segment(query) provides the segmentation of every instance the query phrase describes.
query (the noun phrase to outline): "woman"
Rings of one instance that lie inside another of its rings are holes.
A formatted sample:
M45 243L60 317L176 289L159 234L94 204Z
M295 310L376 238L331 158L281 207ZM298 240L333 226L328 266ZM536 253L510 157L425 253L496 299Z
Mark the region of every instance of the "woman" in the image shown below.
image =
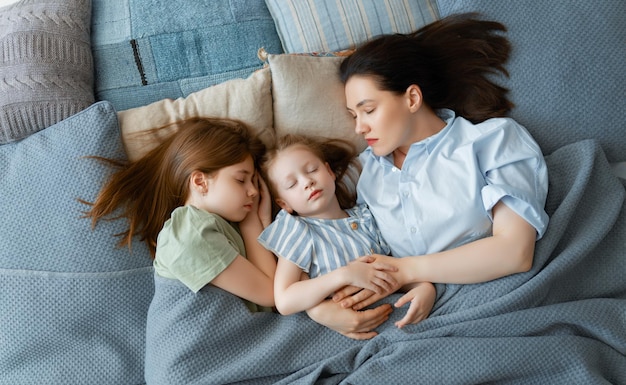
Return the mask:
M469 13L445 18L411 34L382 36L363 45L341 64L340 73L345 89L347 108L355 119L355 130L367 140L368 147L360 156L363 168L357 188L359 201L368 204L395 258L376 254L376 260L398 266L397 278L400 286L421 282L466 284L484 282L512 274L528 271L532 266L535 242L544 234L549 219L544 209L548 183L547 168L539 147L524 127L504 116L513 106L506 96L507 90L494 83L488 76L498 72L507 74L504 66L510 51L510 43L499 33L506 28L499 23L481 20ZM348 287L308 313L316 321L353 338L368 338L373 335L372 326L383 322L390 309L386 305L364 312L354 312L377 301L381 296L360 288ZM405 317L417 321L424 308L420 295L410 292L402 298L411 303Z

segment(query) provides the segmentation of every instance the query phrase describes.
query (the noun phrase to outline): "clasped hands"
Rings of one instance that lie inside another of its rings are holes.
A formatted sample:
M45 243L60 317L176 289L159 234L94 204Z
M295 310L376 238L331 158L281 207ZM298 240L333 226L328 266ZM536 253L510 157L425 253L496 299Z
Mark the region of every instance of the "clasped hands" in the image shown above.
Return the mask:
M394 292L401 290L405 294L394 303L394 307L398 308L410 303L409 307L404 317L394 324L400 328L409 324L415 324L428 317L434 304L436 293L435 286L428 282L407 282L402 273L400 259L383 255L375 254L362 257L352 262L356 266L351 266L356 270L360 270L359 264L367 264L368 270L362 269L364 273L359 281L355 280L354 284L343 288L333 295L332 300L344 308L359 311Z

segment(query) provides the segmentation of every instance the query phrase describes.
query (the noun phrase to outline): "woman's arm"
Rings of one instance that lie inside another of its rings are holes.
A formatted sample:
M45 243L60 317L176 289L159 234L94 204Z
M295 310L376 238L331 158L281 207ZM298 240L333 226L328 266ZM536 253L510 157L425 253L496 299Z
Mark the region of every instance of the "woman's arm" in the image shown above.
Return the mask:
M503 203L499 201L492 210L493 220L492 236L477 240L456 248L441 252L422 256L395 259L399 268L399 281L404 284L416 282L430 282L463 284L484 282L512 274L528 271L532 267L536 237L536 230L526 221Z
M400 258L396 258L380 255L375 255L376 259L398 267L397 280L402 286L422 282L450 283L463 284L485 282L512 274L528 271L532 266L536 236L536 230L526 221L503 203L499 201L492 210L493 218L493 227L492 236L477 240L456 248L433 254ZM351 307L362 308L378 301L382 297L364 290L355 293L348 288L335 294L334 298L344 307Z
M391 292L396 286L395 280L389 271L395 271L395 268L383 263L367 263L372 259L368 257L363 257L357 260L323 275L310 279L301 280L301 268L285 258L279 258L274 283L276 306L280 313L286 315L306 310L320 303L337 290L347 285L354 285L367 288L380 294Z

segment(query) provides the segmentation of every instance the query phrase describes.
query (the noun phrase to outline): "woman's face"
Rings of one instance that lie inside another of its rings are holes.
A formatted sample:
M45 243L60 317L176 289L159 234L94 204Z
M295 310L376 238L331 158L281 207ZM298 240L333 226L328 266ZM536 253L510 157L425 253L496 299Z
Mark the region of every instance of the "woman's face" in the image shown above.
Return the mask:
M386 156L401 146L409 146L413 142L412 137L414 121L411 109L411 100L408 93L400 95L387 91L381 91L372 77L355 75L346 82L345 89L347 108L354 118L356 123L355 130L357 134L362 134L376 156Z

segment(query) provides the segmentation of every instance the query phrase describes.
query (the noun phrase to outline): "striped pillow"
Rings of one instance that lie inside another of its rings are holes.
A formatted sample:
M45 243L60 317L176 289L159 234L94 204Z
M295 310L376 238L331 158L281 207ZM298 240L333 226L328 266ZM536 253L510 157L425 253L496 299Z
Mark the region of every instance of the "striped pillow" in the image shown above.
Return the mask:
M439 14L435 0L265 0L273 18L285 53L330 52L353 48L372 37L388 33L408 33L438 19Z

